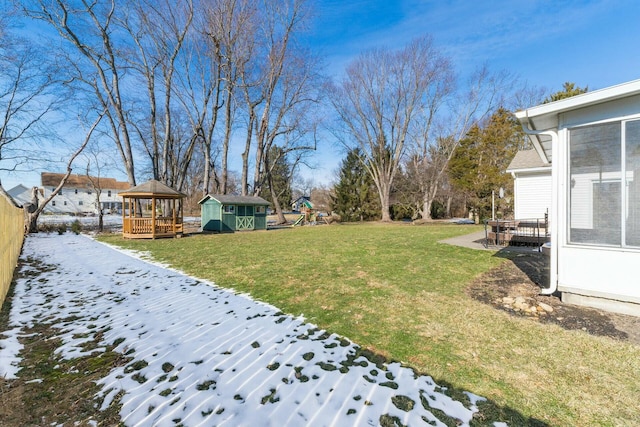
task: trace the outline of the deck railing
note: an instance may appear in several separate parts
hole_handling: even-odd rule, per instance
[[[489,220],[485,221],[485,245],[511,245],[534,246],[540,246],[549,241],[550,235],[548,216],[545,215],[545,218],[529,219],[503,220]]]

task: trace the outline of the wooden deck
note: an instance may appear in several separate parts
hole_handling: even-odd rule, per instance
[[[507,245],[540,246],[549,240],[549,228],[547,219],[527,219],[523,220],[490,220],[485,223],[485,232],[487,245]]]

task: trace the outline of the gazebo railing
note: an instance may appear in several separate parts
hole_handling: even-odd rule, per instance
[[[154,225],[153,218],[146,217],[138,218],[129,218],[125,217],[123,221],[123,232],[126,234],[145,235],[160,234],[168,234],[183,233],[183,225],[180,218],[176,218],[174,224],[174,219],[171,217],[159,217],[155,218],[155,228]]]

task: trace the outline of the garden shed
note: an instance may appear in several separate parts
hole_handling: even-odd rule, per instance
[[[207,195],[198,202],[201,206],[201,222],[203,231],[224,232],[230,232],[252,230],[267,230],[266,208],[271,204],[261,197],[245,196],[223,195]]]
[[[551,231],[550,278],[549,288],[542,293],[561,292],[563,301],[576,304],[587,305],[627,314],[640,315],[640,290],[637,267],[640,262],[640,79],[631,82],[587,93],[518,111],[516,115],[544,163],[551,163],[552,191],[550,218]]]
[[[156,180],[151,180],[127,190],[120,192],[119,196],[123,197],[123,237],[128,238],[180,237],[183,232],[183,207],[181,202],[185,195]]]

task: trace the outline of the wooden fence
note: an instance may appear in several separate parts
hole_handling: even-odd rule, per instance
[[[24,217],[23,210],[19,208],[1,191],[0,192],[0,262],[0,306],[2,305],[8,292],[22,247],[24,236]]]

